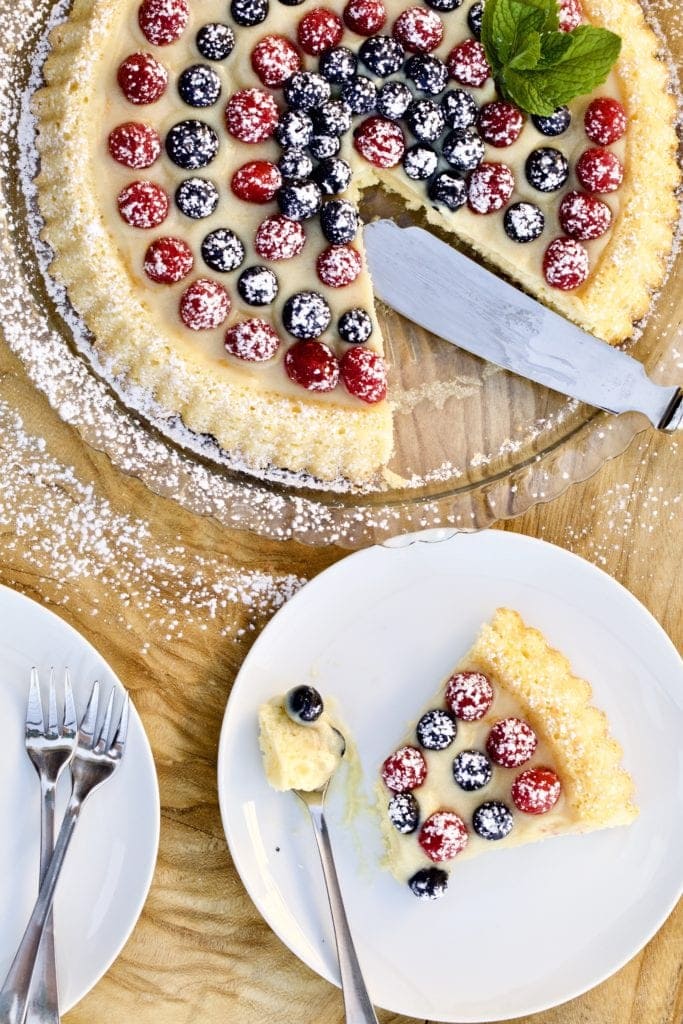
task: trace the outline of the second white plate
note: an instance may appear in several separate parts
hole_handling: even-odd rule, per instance
[[[511,533],[491,532],[402,547],[369,549],[343,560],[312,581],[277,614],[254,645],[239,674],[226,711],[219,754],[218,779],[223,821],[233,859],[256,906],[280,938],[312,969],[338,985],[334,940],[312,832],[295,796],[272,791],[265,781],[257,740],[256,712],[261,701],[307,680],[334,699],[360,754],[368,806],[351,824],[345,823],[345,790],[339,779],[330,792],[330,829],[352,929],[372,999],[379,1006],[414,1017],[463,1022],[491,1021],[537,1012],[576,996],[611,974],[639,950],[663,922],[681,893],[683,833],[683,668],[673,646],[654,619],[624,588],[594,566],[556,547]],[[593,682],[595,703],[606,711],[636,783],[640,817],[629,827],[496,852],[454,867],[448,895],[437,903],[422,903],[380,868],[381,842],[377,817],[370,808],[379,765],[446,673],[470,645],[480,625],[501,605],[513,607],[570,657],[575,671]]]

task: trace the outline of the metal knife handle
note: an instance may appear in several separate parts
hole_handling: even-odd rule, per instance
[[[668,432],[673,432],[683,428],[683,389],[679,388],[673,397],[669,406],[657,425],[658,429]]]

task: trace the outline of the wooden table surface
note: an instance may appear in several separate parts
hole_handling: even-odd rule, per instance
[[[108,1024],[273,1023],[342,1024],[341,994],[306,968],[284,947],[257,914],[231,863],[220,822],[215,775],[218,737],[224,705],[236,673],[255,636],[284,597],[342,556],[342,550],[264,541],[194,516],[112,468],[106,457],[87,448],[73,429],[65,425],[28,381],[16,360],[0,343],[0,581],[50,606],[99,649],[131,691],[153,747],[161,791],[161,837],[158,864],[148,902],[129,942],[109,972],[67,1018],[75,1024],[107,1019]],[[561,497],[502,527],[539,537],[575,551],[613,575],[640,599],[679,645],[683,639],[681,475],[678,443],[651,431],[640,435],[623,456],[607,464],[590,481],[572,487]],[[628,1024],[679,1024],[683,1016],[683,904],[679,906],[648,946],[614,977],[577,1000],[533,1018],[535,1024]],[[381,1012],[382,1022],[407,1020]]]

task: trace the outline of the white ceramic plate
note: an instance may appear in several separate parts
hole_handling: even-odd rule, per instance
[[[495,851],[453,868],[448,896],[436,903],[421,902],[380,868],[381,841],[377,819],[370,807],[345,824],[345,787],[340,779],[329,794],[330,828],[349,917],[371,996],[377,1005],[409,1016],[453,1022],[488,1021],[534,1013],[574,997],[614,972],[646,943],[671,911],[683,888],[683,747],[683,666],[666,634],[633,596],[603,572],[562,549],[513,533],[486,532],[433,542],[371,548],[348,557],[312,581],[279,611],[252,648],[233,688],[223,724],[217,771],[224,826],[233,858],[248,891],[265,920],[296,955],[322,976],[338,984],[334,942],[313,836],[295,796],[273,792],[265,781],[258,749],[256,715],[260,702],[306,680],[334,699],[359,752],[368,800],[372,802],[379,764],[401,738],[405,728],[498,606],[512,606],[570,657],[576,672],[592,680],[596,704],[606,711],[625,752],[625,764],[635,778],[641,815],[633,826],[585,836],[559,838],[524,848]]]
[[[139,717],[132,707],[125,756],[115,775],[87,802],[66,859],[55,898],[55,939],[60,1008],[65,1013],[89,991],[116,958],[138,918],[150,886],[157,854],[159,833],[159,795],[151,751]],[[103,658],[74,630],[46,608],[6,588],[0,586],[0,985],[23,933],[38,887],[40,796],[38,777],[24,750],[24,727],[30,668],[34,665],[40,670],[45,702],[49,666],[55,665],[60,694],[63,666],[70,668],[78,715],[83,713],[92,682],[98,677],[105,699],[113,686],[123,693],[123,687]],[[69,771],[63,772],[58,791],[58,825],[70,791]]]

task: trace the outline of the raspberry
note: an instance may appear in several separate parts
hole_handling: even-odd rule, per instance
[[[306,239],[304,228],[302,224],[288,219],[280,215],[276,214],[266,218],[259,226],[254,237],[254,247],[258,255],[265,259],[276,261],[289,259],[299,254],[303,249]]]
[[[402,12],[394,23],[392,34],[403,46],[410,53],[428,53],[435,49],[442,42],[444,27],[440,17],[434,11],[419,7],[412,7]]]
[[[323,343],[313,340],[302,340],[291,346],[285,356],[284,363],[287,374],[291,380],[310,391],[321,392],[327,392],[332,390],[336,387],[339,376],[339,363],[330,348]]]
[[[138,23],[143,34],[149,43],[159,46],[172,44],[181,36],[187,24],[189,17],[189,9],[186,0],[143,0],[138,10]]]
[[[255,88],[238,90],[230,99],[226,107],[225,114],[226,127],[231,135],[243,142],[251,144],[262,142],[271,136],[277,124],[279,113],[277,105],[271,95]]]
[[[446,59],[449,73],[459,84],[474,87],[481,87],[491,74],[483,45],[475,39],[467,39],[453,48]]]
[[[119,163],[133,169],[142,169],[150,167],[159,157],[161,150],[161,140],[157,130],[143,123],[127,122],[118,126],[111,131],[108,138],[108,147],[110,155]]]
[[[400,162],[405,150],[405,140],[403,132],[399,125],[388,119],[375,116],[369,118],[362,122],[354,132],[354,147],[366,160],[376,166],[386,168],[394,166]]]
[[[587,279],[589,272],[589,260],[587,250],[575,239],[559,237],[552,241],[546,250],[543,260],[543,270],[546,281],[551,285],[562,290],[571,290],[577,288]]]
[[[445,696],[446,703],[456,717],[464,721],[474,721],[483,718],[491,707],[494,697],[494,693],[491,683],[483,673],[475,671],[460,671],[451,676],[446,685]]]
[[[580,0],[559,0],[559,27],[561,31],[567,32],[571,31],[579,25],[582,21],[583,13]]]
[[[263,84],[270,87],[277,87],[281,85],[294,73],[301,69],[301,59],[295,45],[283,36],[272,34],[264,37],[253,49],[251,55],[251,66]]]
[[[282,185],[282,177],[278,166],[270,161],[258,160],[247,162],[235,171],[231,180],[231,189],[238,198],[251,203],[262,203],[270,201],[276,194]]]
[[[321,282],[329,287],[336,288],[344,287],[353,282],[361,272],[362,266],[362,259],[360,253],[352,247],[347,245],[334,245],[327,248],[320,253],[316,261],[316,269]]]
[[[227,292],[218,282],[210,279],[197,279],[183,293],[180,300],[179,309],[180,316],[184,324],[190,329],[196,331],[214,329],[220,326],[226,319],[231,307],[231,302]]]
[[[341,18],[329,9],[323,8],[315,8],[308,13],[300,20],[297,31],[297,39],[304,52],[312,56],[317,56],[325,52],[338,44],[343,36],[344,28]]]
[[[605,97],[601,97],[592,101],[586,111],[584,118],[584,125],[587,136],[592,142],[605,146],[615,142],[624,135],[627,125],[627,119],[625,111],[621,103],[614,99]]]
[[[168,71],[153,56],[147,53],[140,52],[129,55],[120,65],[117,72],[117,82],[126,98],[135,105],[146,105],[154,103],[162,96],[166,89],[168,81]]]
[[[418,838],[420,845],[428,857],[433,861],[438,863],[455,858],[466,847],[468,840],[468,831],[466,825],[457,814],[447,811],[437,811],[428,818],[422,825]]]
[[[513,144],[521,133],[524,123],[524,118],[520,110],[513,104],[500,101],[496,101],[484,105],[481,109],[479,115],[479,133],[484,141],[497,148],[502,148]]]
[[[497,721],[490,731],[486,744],[487,753],[493,762],[503,767],[511,768],[520,766],[530,759],[537,745],[537,737],[529,725],[520,719],[514,717],[510,717]]]
[[[423,784],[427,776],[427,766],[423,755],[416,747],[404,746],[397,750],[384,761],[381,771],[382,778],[387,788],[393,792],[404,792],[412,790]]]
[[[581,241],[594,239],[603,235],[609,228],[613,216],[610,207],[595,196],[575,191],[571,191],[563,197],[559,207],[559,221],[564,232],[570,237]]]
[[[370,36],[380,31],[386,21],[387,13],[382,0],[349,0],[344,9],[343,16],[346,26],[354,32],[362,36]]]
[[[155,183],[148,181],[135,181],[122,190],[117,197],[117,202],[120,215],[126,223],[136,228],[149,229],[157,226],[162,223],[168,214],[169,206],[169,199],[165,191]]]
[[[468,183],[468,205],[473,212],[480,214],[486,214],[499,210],[507,204],[514,190],[515,184],[513,173],[507,165],[500,163],[483,163],[471,173]]]
[[[248,362],[258,362],[267,360],[273,357],[280,345],[281,339],[269,323],[259,318],[253,318],[236,323],[227,330],[225,340],[225,348],[231,354]]]
[[[341,376],[347,390],[357,398],[369,404],[374,404],[385,399],[387,392],[387,384],[386,365],[381,355],[369,349],[357,346],[347,351],[342,358],[340,364]]]
[[[610,151],[602,148],[595,148],[584,151],[576,165],[576,172],[580,182],[588,191],[600,193],[609,193],[618,189],[623,179],[623,167],[618,157]]]
[[[515,780],[512,786],[511,793],[512,799],[518,810],[528,814],[543,814],[551,810],[559,798],[561,791],[561,783],[555,772],[547,768],[531,768],[521,773]]]
[[[181,239],[173,237],[163,237],[156,240],[147,248],[144,258],[143,269],[147,276],[156,283],[169,284],[175,283],[183,279],[191,272],[194,262],[192,252],[188,245]]]

